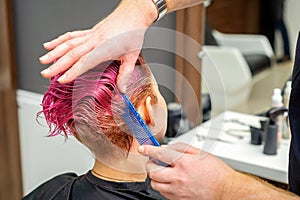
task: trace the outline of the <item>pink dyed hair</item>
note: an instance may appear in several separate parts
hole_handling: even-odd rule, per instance
[[[113,107],[113,98],[119,94],[116,85],[116,79],[120,65],[120,61],[109,61],[101,64],[76,79],[76,80],[66,84],[60,84],[57,80],[61,75],[56,76],[50,80],[50,86],[44,96],[42,103],[43,110],[38,115],[43,114],[50,129],[49,136],[53,136],[61,134],[67,137],[72,134],[94,152],[99,151],[99,147],[103,148],[107,147],[107,141],[117,146],[121,149],[129,151],[133,140],[132,135],[126,133],[128,130],[121,129],[119,124],[114,120],[114,114],[118,112],[118,108]],[[128,90],[128,95],[135,106],[138,106],[149,94],[156,102],[157,98],[153,94],[152,84],[154,80],[150,70],[145,64],[143,58],[139,57],[133,74],[129,81]],[[136,87],[139,82],[146,83],[141,86]],[[104,151],[100,150],[101,155],[105,154],[108,150]],[[113,108],[116,111],[113,114]]]

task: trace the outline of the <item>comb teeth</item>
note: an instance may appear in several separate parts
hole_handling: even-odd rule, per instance
[[[125,94],[121,94],[125,102],[126,106],[124,109],[124,114],[123,112],[122,117],[125,122],[132,133],[138,141],[140,145],[146,144],[156,146],[160,146],[160,145],[148,127],[135,108],[131,102]]]

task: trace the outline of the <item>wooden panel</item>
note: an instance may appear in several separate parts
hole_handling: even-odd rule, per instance
[[[211,5],[207,9],[207,21],[210,26],[217,29],[222,32],[227,33],[260,33],[260,11],[261,9],[260,0],[214,0]]]
[[[0,77],[0,199],[19,200],[22,196],[22,179],[21,170],[20,153],[17,110],[16,93],[16,82],[15,67],[13,53],[13,49],[12,12],[11,1],[7,0],[0,0]]]
[[[179,76],[176,76],[176,95],[179,99],[188,118],[194,125],[200,124],[202,117],[200,112],[201,104],[201,80],[200,67],[201,63],[199,58],[197,57],[198,53],[201,49],[200,46],[203,42],[203,36],[204,8],[202,4],[197,6],[177,11],[176,16],[176,29],[180,32],[191,38],[195,41],[200,45],[196,45],[186,41],[184,39],[177,37],[176,42],[176,51],[181,52],[183,56],[176,55],[176,71],[183,75],[187,81],[183,81]],[[195,94],[197,102],[194,102],[195,98],[192,98]],[[188,84],[192,86],[191,90],[189,90]],[[192,63],[188,62],[189,59]]]

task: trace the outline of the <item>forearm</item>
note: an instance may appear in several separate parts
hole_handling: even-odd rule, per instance
[[[259,179],[240,173],[237,172],[231,180],[227,187],[223,188],[226,190],[222,193],[224,194],[222,199],[229,199],[227,200],[236,199],[246,199],[244,200],[253,199],[263,199],[268,200],[268,199],[272,200],[291,199],[299,200],[300,198],[294,194],[284,190],[277,188],[270,184]]]
[[[201,3],[205,1],[206,0],[166,0],[167,4],[167,11],[168,13],[171,12],[181,9],[193,6]]]
[[[152,0],[122,0],[118,8],[116,9],[121,9],[128,14],[132,13],[131,14],[140,17],[135,17],[136,20],[142,20],[145,24],[146,26],[150,26],[157,18],[158,14],[157,9]],[[167,8],[167,13],[168,13],[184,8],[193,6],[205,1],[206,0],[166,0]]]
[[[120,14],[119,18],[124,18],[124,16],[131,16],[130,18],[136,21],[138,21],[138,23],[142,23],[147,27],[148,27],[156,20],[158,15],[156,6],[155,5],[152,0],[122,0],[117,9],[117,10],[121,12],[113,12],[112,14],[116,13]]]

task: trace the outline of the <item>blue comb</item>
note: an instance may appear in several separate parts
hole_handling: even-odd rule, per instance
[[[147,144],[147,145],[160,146],[160,144],[156,139],[154,135],[153,135],[143,119],[141,117],[134,106],[129,99],[125,94],[121,94],[127,106],[124,108],[124,112],[122,115],[122,117],[125,122],[132,133],[139,143],[140,145]],[[167,167],[169,167],[169,165],[156,159],[150,158],[151,160],[159,165]]]
[[[123,119],[134,136],[138,141],[140,145],[147,144],[147,145],[160,146],[159,142],[156,139],[154,135],[153,135],[143,119],[141,117],[134,106],[129,99],[125,94],[121,94],[127,106],[126,108],[125,106],[124,112],[122,116]]]

